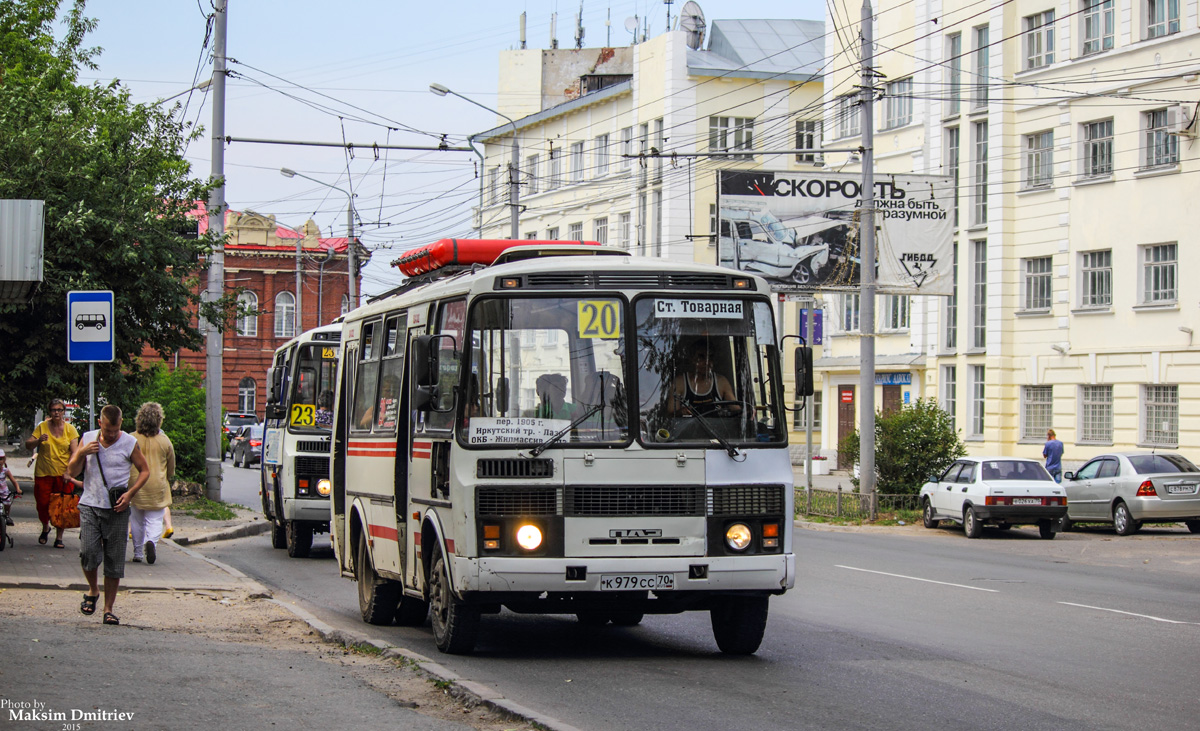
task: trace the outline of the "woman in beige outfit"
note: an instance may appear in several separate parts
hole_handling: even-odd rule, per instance
[[[147,402],[140,407],[136,417],[136,431],[134,437],[148,465],[149,478],[140,491],[136,493],[131,503],[130,528],[134,548],[133,563],[144,560],[151,565],[156,562],[156,544],[162,536],[164,514],[172,501],[170,483],[175,471],[175,456],[172,442],[160,428],[164,417],[161,405],[153,402]],[[136,468],[130,479],[136,479]]]

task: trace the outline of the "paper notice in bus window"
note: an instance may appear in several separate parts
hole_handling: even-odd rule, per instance
[[[568,420],[519,417],[514,418],[492,417],[471,417],[467,432],[468,443],[476,445],[519,444],[534,444],[542,442],[566,428],[572,422]]]
[[[701,318],[742,319],[745,305],[743,300],[721,299],[679,298],[667,299],[661,298],[655,300],[654,307],[655,316],[662,319],[677,318]]]

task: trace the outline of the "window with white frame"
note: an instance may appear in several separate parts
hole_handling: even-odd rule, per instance
[[[957,367],[953,365],[942,366],[942,397],[942,408],[947,413],[950,418],[952,429],[956,429],[957,393]]]
[[[960,113],[961,107],[962,85],[962,63],[963,49],[961,32],[946,35],[946,54],[947,58],[944,66],[946,73],[947,99],[947,109],[948,115],[955,115]]]
[[[660,155],[665,151],[664,122],[662,118],[658,118],[653,121],[653,131],[652,146]],[[663,157],[659,156],[654,158],[653,157],[651,169],[652,179],[655,183],[662,180]],[[750,138],[750,133],[746,131],[745,149],[750,149],[751,145]],[[747,120],[752,129],[753,120]]]
[[[1142,446],[1173,447],[1178,446],[1178,385],[1142,385]]]
[[[526,157],[526,193],[531,194],[539,193],[539,172],[540,162],[538,153]]]
[[[945,171],[953,179],[953,225],[956,229],[959,224],[960,155],[961,151],[960,127],[946,127],[945,134],[946,146]]]
[[[629,251],[632,240],[632,214],[627,212],[618,214],[617,233],[618,238],[617,243],[619,247]]]
[[[973,107],[977,109],[987,106],[989,99],[990,51],[990,39],[989,26],[985,25],[974,28],[974,71],[975,79],[974,84]]]
[[[1079,443],[1111,444],[1113,440],[1113,392],[1112,385],[1081,385],[1080,390],[1080,412]]]
[[[1083,177],[1097,177],[1111,175],[1113,168],[1113,118],[1083,124]]]
[[[812,427],[814,431],[819,431],[822,427],[822,393],[818,390],[813,393],[812,398],[813,400],[811,408],[806,407],[795,414],[793,428],[798,431],[807,430],[807,423],[810,416],[812,419]],[[805,404],[805,400],[803,398],[794,402],[794,407],[799,408]]]
[[[488,205],[495,205],[501,201],[500,185],[500,167],[494,167],[489,170],[488,185]]]
[[[906,295],[885,295],[884,300],[882,328],[886,330],[907,330],[909,326],[910,297]]]
[[[973,365],[971,369],[971,397],[970,436],[982,436],[985,428],[985,411],[986,407],[985,396],[985,366]]]
[[[551,227],[547,229],[547,240],[555,241],[559,239],[559,227]]]
[[[537,231],[530,231],[525,233],[524,238],[527,240],[537,240]]]
[[[348,295],[344,294],[342,297],[340,307],[340,314],[345,314],[350,311],[350,300]]]
[[[249,291],[244,291],[239,295],[238,300],[237,335],[245,337],[257,337],[257,330],[258,318],[257,314],[258,300],[256,293]]]
[[[295,326],[295,298],[292,293],[285,291],[279,293],[274,300],[274,336],[278,338],[293,338],[297,333]]]
[[[945,302],[945,351],[952,352],[957,349],[958,294],[959,247],[956,241],[953,246],[952,275],[952,290]]]
[[[1025,66],[1026,70],[1039,68],[1052,64],[1054,60],[1054,10],[1048,10],[1024,18],[1024,28]]]
[[[911,123],[913,112],[913,81],[911,77],[887,83],[885,90],[883,129],[891,129],[905,126]]]
[[[240,380],[238,386],[238,411],[249,413],[255,412],[256,408],[256,382],[254,378],[247,376]]]
[[[1178,138],[1170,133],[1168,122],[1169,113],[1166,108],[1143,113],[1143,124],[1145,131],[1145,138],[1142,155],[1144,167],[1148,168],[1175,164],[1179,162],[1178,145]]]
[[[1052,160],[1053,152],[1053,131],[1046,131],[1024,136],[1024,175],[1026,188],[1035,188],[1050,187],[1053,182]]]
[[[1177,281],[1177,244],[1161,244],[1141,247],[1143,276],[1142,281],[1142,294],[1141,303],[1146,304],[1162,304],[1175,302],[1178,298]]]
[[[568,235],[567,240],[574,241],[579,241],[583,239],[583,222],[577,222],[568,224]]]
[[[607,245],[608,241],[608,217],[601,217],[594,220],[594,225],[593,229],[595,241],[602,245]]]
[[[1053,391],[1052,386],[1023,386],[1022,391],[1022,407],[1021,440],[1040,440],[1053,425]]]
[[[1052,294],[1052,257],[1051,256],[1023,259],[1023,310],[1030,311],[1047,311],[1051,308]]]
[[[663,230],[663,193],[661,189],[654,189],[652,193],[653,228],[651,229],[653,234],[652,242],[654,249],[654,256],[662,256]]]
[[[596,137],[594,144],[594,167],[593,176],[599,178],[608,174],[609,162],[609,134],[604,134]]]
[[[546,187],[547,191],[558,189],[562,184],[561,155],[562,150],[551,147],[548,154],[549,158],[549,169]]]
[[[842,312],[841,323],[841,328],[843,332],[856,332],[860,330],[861,305],[860,295],[856,293],[843,293],[841,296],[841,306]]]
[[[858,94],[850,94],[837,97],[835,101],[835,114],[837,137],[841,138],[858,136],[861,132],[860,98]]]
[[[1145,0],[1146,19],[1145,38],[1150,39],[1180,32],[1180,0]]]
[[[584,142],[576,142],[571,144],[570,150],[571,178],[571,182],[582,182],[585,178],[585,167]]]
[[[710,116],[709,121],[709,152],[751,151],[753,147],[753,132],[754,122],[753,118]]]
[[[717,213],[717,206],[714,204],[709,204],[709,230],[708,243],[709,247],[715,248],[717,244],[717,236],[719,223]]]
[[[1086,252],[1080,253],[1081,293],[1080,306],[1086,308],[1110,308],[1112,303],[1112,250]]]
[[[986,333],[987,321],[987,242],[983,240],[973,240],[972,245],[972,335],[971,348],[976,349],[985,348],[987,343]]]
[[[972,215],[971,226],[978,226],[985,225],[988,221],[988,179],[989,171],[988,148],[988,121],[980,121],[972,124],[974,155],[972,162]]]
[[[1086,55],[1112,49],[1114,45],[1114,17],[1113,0],[1083,0],[1083,12],[1082,16],[1083,36],[1082,53]]]
[[[796,135],[795,150],[811,150],[815,151],[796,154],[796,162],[801,163],[819,164],[823,161],[823,157],[819,151],[822,145],[822,123],[818,120],[796,120]]]
[[[633,161],[632,155],[636,154],[634,142],[634,131],[632,126],[621,129],[621,152],[622,158],[620,164],[621,170],[627,170],[631,169]]]

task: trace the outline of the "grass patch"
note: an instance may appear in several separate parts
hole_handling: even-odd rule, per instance
[[[238,515],[231,506],[225,503],[212,501],[203,497],[193,497],[186,501],[177,503],[171,507],[174,511],[186,514],[201,520],[211,520],[222,521],[235,519]]]
[[[348,649],[355,653],[368,656],[373,656],[377,657],[383,655],[384,649],[368,643],[357,643],[348,647]]]

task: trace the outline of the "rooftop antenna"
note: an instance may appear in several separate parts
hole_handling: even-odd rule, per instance
[[[663,0],[666,7],[666,30],[669,32],[671,29],[671,6],[674,0]]]
[[[626,19],[624,25],[627,31],[631,32],[633,35],[633,45],[636,45],[638,41],[637,34],[640,24],[640,19],[636,15]]]
[[[558,43],[556,35],[557,12],[552,13],[550,28],[550,45],[551,49],[558,49]]]
[[[683,7],[679,19],[679,28],[687,33],[686,45],[696,51],[702,48],[706,30],[706,22],[700,6],[693,0],[688,0]]]
[[[605,23],[606,29],[606,47],[611,47],[611,8],[609,8],[606,15],[606,19]]]
[[[583,40],[585,32],[582,24],[583,0],[581,0],[579,10],[576,19],[575,45],[576,49],[582,49],[583,45]]]
[[[522,12],[520,15],[519,27],[520,25],[520,49],[524,50],[527,48],[526,37],[526,13]]]

